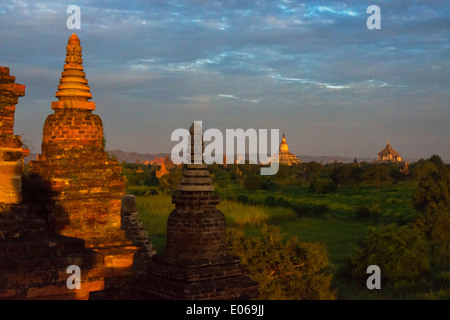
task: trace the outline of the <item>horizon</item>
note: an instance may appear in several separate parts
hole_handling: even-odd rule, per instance
[[[340,155],[314,155],[298,154],[294,155],[300,158],[300,162],[304,162],[319,161],[318,159],[322,158],[326,158],[330,160],[335,160],[336,158],[339,162],[348,163],[352,163],[355,158],[359,162],[370,162],[377,160],[376,157],[372,157],[368,156],[364,157],[356,157]],[[136,154],[140,156],[161,156],[157,159],[164,158],[161,155],[170,156],[170,152],[163,152],[153,153],[151,152],[141,153],[133,151],[129,152],[118,149],[109,150],[107,148],[105,152],[111,153],[118,152],[116,151],[123,152],[129,154]],[[414,163],[422,159],[425,160],[430,158],[431,156],[427,158],[402,158],[409,164]],[[39,154],[37,153],[31,153],[25,158],[27,162]],[[441,158],[442,161],[447,164],[450,164],[450,159]],[[310,158],[314,160],[305,161],[304,158]],[[125,159],[117,159],[121,161]],[[327,164],[328,162],[324,163]]]
[[[7,1],[0,3],[0,40],[2,44],[1,65],[8,67],[18,83],[26,86],[25,95],[17,103],[14,132],[22,137],[33,153],[40,153],[43,125],[46,117],[53,112],[51,106],[63,69],[67,40],[73,32],[79,36],[83,50],[83,65],[96,107],[95,111],[103,120],[107,148],[140,153],[162,153],[162,147],[176,145],[169,140],[173,130],[187,127],[195,120],[202,120],[206,128],[278,129],[285,133],[291,152],[298,155],[375,158],[388,139],[404,159],[426,159],[437,153],[446,163],[450,158],[450,110],[448,103],[450,96],[450,32],[449,7],[443,2],[405,1],[399,4],[381,0],[376,3],[381,9],[381,30],[369,30],[366,26],[368,4],[357,1],[279,1],[237,2],[217,1],[200,4],[194,1],[148,2],[130,1],[125,4],[108,1],[80,1],[81,30],[69,30],[66,26],[68,1],[53,3],[49,1]]]

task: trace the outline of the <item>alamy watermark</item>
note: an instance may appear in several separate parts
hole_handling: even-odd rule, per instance
[[[367,8],[366,13],[370,14],[372,15],[367,18],[366,25],[369,30],[377,29],[377,30],[381,29],[381,10],[379,6],[376,5],[372,5]]]
[[[202,127],[202,121],[194,121],[193,130],[193,144],[194,150],[191,152],[191,133],[186,129],[180,128],[173,131],[171,136],[171,140],[180,142],[172,148],[171,158],[174,163],[195,164],[199,164],[203,162],[207,164],[224,164],[224,155],[226,160],[226,164],[242,164],[246,162],[248,154],[248,160],[250,164],[258,164],[258,158],[261,165],[261,175],[273,175],[277,173],[279,168],[279,156],[278,152],[279,138],[279,129],[270,129],[270,151],[267,147],[268,143],[268,129],[262,129],[257,130],[253,129],[226,129],[225,134],[226,141],[224,153],[224,138],[222,132],[218,129],[207,129],[203,134]],[[204,142],[209,142],[203,149]],[[194,159],[191,159],[192,152]]]
[[[71,265],[66,269],[66,273],[71,274],[68,278],[67,277],[66,284],[67,288],[71,290],[76,289],[81,289],[81,271],[79,266],[75,265]]]
[[[79,6],[75,5],[71,5],[67,7],[66,13],[71,14],[68,18],[66,22],[66,25],[68,29],[81,29],[81,11]]]
[[[366,272],[367,274],[371,274],[368,278],[366,282],[366,284],[367,288],[371,290],[376,289],[381,289],[381,270],[379,266],[375,265],[371,265],[367,267]]]

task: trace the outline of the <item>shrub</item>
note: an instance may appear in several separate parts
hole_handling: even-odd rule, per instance
[[[279,197],[276,202],[276,206],[288,208],[292,207],[291,206],[289,200],[287,200],[283,197]]]
[[[238,195],[237,200],[236,198],[237,202],[239,202],[245,204],[249,203],[249,198],[247,196],[243,195]]]
[[[154,195],[158,195],[158,190],[156,188],[152,187],[150,187],[145,193],[144,195],[147,196]]]
[[[371,209],[364,205],[360,206],[355,209],[355,215],[357,219],[366,220],[372,220],[376,222],[378,222],[381,216],[381,212],[379,209],[372,207],[372,209]]]
[[[318,205],[314,205],[312,209],[313,214],[316,215],[321,215],[325,213],[329,210],[328,206],[324,204],[320,204]]]
[[[276,206],[276,201],[274,197],[270,195],[266,197],[264,201],[264,205],[272,207]]]
[[[364,206],[360,206],[355,209],[355,214],[357,218],[362,219],[368,219],[371,217],[371,213],[370,209],[363,205]]]
[[[297,215],[301,217],[301,216],[305,216],[309,214],[310,212],[310,208],[307,206],[303,204],[296,204],[293,209],[294,209]]]
[[[244,188],[248,190],[259,190],[262,188],[263,182],[263,178],[259,175],[250,175],[244,178]]]
[[[310,191],[316,194],[323,194],[330,193],[336,191],[337,187],[336,183],[331,179],[327,178],[318,178],[314,180],[313,180],[310,185]]]

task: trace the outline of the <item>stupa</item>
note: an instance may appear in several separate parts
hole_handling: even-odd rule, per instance
[[[100,255],[90,250],[85,249],[83,240],[48,233],[46,221],[34,215],[26,193],[30,191],[26,188],[27,184],[22,185],[23,180],[27,181],[23,174],[23,158],[28,154],[28,150],[23,149],[21,138],[13,133],[15,108],[19,98],[25,94],[25,86],[15,83],[15,77],[10,75],[8,67],[0,67],[0,299],[88,299],[91,291],[96,291],[104,289],[103,270],[103,262]],[[67,286],[66,280],[69,276],[66,272],[68,265],[76,264],[83,269],[80,280],[82,288],[75,290],[70,290]]]
[[[299,163],[300,161],[296,156],[289,151],[289,149],[288,145],[286,141],[285,134],[283,134],[282,142],[281,142],[279,150],[279,163],[285,165],[291,166],[291,165]]]
[[[185,300],[252,299],[258,296],[257,283],[246,276],[246,269],[241,265],[239,257],[227,255],[226,238],[226,220],[224,214],[215,207],[219,202],[219,197],[212,194],[213,188],[207,165],[201,159],[200,163],[191,163],[185,165],[182,179],[172,200],[176,208],[170,213],[167,224],[167,242],[165,254],[156,254],[148,265],[147,274],[140,282],[143,296],[154,299],[180,299]],[[202,134],[194,135],[195,132],[201,132],[201,128],[194,131],[195,122],[191,129],[191,159],[194,159],[194,149],[201,152],[202,144]]]
[[[121,197],[125,194],[126,183],[122,170],[117,160],[110,158],[104,148],[103,124],[101,118],[93,113],[96,104],[90,100],[92,96],[84,71],[80,41],[76,34],[72,34],[68,41],[65,63],[56,95],[57,101],[51,102],[54,113],[48,116],[44,125],[41,152],[37,160],[30,162],[31,187],[35,189],[32,201],[43,206],[37,211],[48,222],[51,232],[83,239],[87,248],[92,249],[104,255],[107,273],[117,274],[130,272],[133,262],[133,256],[137,249],[125,236],[125,231],[121,229]],[[52,200],[44,203],[43,199]]]

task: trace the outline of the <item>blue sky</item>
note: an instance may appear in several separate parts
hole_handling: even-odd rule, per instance
[[[51,107],[64,63],[67,39],[75,31],[80,38],[83,49],[84,66],[98,114],[103,119],[108,148],[147,153],[169,152],[175,143],[170,141],[172,130],[188,126],[195,120],[202,120],[204,128],[278,129],[285,133],[291,152],[302,155],[324,155],[374,158],[390,138],[391,145],[405,158],[426,158],[434,154],[450,160],[450,6],[448,1],[311,1],[280,0],[252,1],[111,1],[22,1],[2,0],[0,4],[0,65],[9,67],[17,82],[26,85],[26,96],[20,98],[16,113],[15,130],[35,152],[39,152],[45,118],[52,112]],[[367,7],[374,4],[381,8],[381,30],[370,30],[366,28]],[[81,12],[81,30],[70,30],[66,26],[68,5],[79,5]]]

